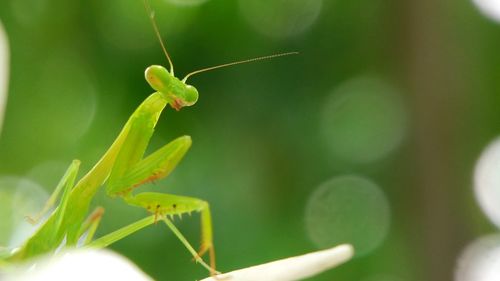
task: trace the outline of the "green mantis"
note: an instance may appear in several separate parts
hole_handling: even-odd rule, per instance
[[[170,72],[161,66],[155,65],[148,67],[145,72],[145,78],[155,92],[145,99],[129,118],[116,139],[94,167],[77,182],[77,178],[80,162],[74,159],[57,186],[46,207],[41,212],[47,212],[60,195],[59,203],[49,217],[25,243],[13,251],[0,253],[0,259],[2,263],[26,260],[43,254],[52,253],[62,245],[69,247],[81,246],[99,248],[104,247],[158,221],[165,223],[189,250],[195,259],[211,273],[215,275],[215,252],[213,242],[212,220],[209,205],[206,201],[196,198],[153,192],[134,193],[134,189],[141,185],[168,176],[177,165],[191,146],[191,139],[188,135],[179,137],[149,155],[144,155],[161,113],[168,105],[177,111],[195,104],[199,98],[196,88],[186,83],[189,76],[202,72],[226,66],[296,53],[286,53],[230,63],[203,69],[190,73],[181,80],[174,76],[173,64],[164,45],[150,9],[148,3],[144,0],[145,5],[162,48],[167,57],[170,67]],[[103,209],[99,207],[88,215],[90,204],[98,189],[105,184],[106,192],[110,197],[120,197],[127,204],[145,209],[150,215],[145,218],[95,240],[93,236],[103,215]],[[170,220],[169,216],[185,214],[198,211],[201,215],[201,228],[202,240],[200,249],[197,253]],[[207,264],[200,257],[208,252],[211,263]],[[34,217],[35,221],[41,216]]]

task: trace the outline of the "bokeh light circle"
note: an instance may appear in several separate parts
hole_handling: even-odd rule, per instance
[[[498,0],[473,0],[473,2],[481,12],[482,14],[491,19],[495,21],[500,22],[500,1]]]
[[[277,0],[273,1],[259,0],[239,0],[240,9],[244,17],[248,22],[252,26],[259,32],[270,37],[281,39],[300,34],[307,30],[315,21],[318,17],[320,13],[322,5],[322,0]]]
[[[357,176],[339,176],[320,185],[312,194],[307,204],[305,212],[305,222],[308,235],[314,244],[319,248],[325,248],[344,243],[353,244],[356,256],[363,256],[374,250],[386,237],[390,223],[390,211],[389,204],[384,194],[378,186],[370,180]]]
[[[36,128],[34,130],[39,131],[46,142],[63,144],[67,143],[74,144],[88,129],[94,118],[96,108],[97,98],[94,82],[89,74],[86,70],[86,66],[78,54],[72,50],[61,48],[54,53],[46,56],[43,65],[42,72],[33,80],[36,87],[35,95],[30,96],[30,102],[25,105],[25,110],[35,116],[34,124]]]
[[[154,35],[152,28],[147,18],[146,12],[140,13],[137,8],[141,7],[130,1],[114,1],[116,2],[106,1],[102,3],[97,15],[98,16],[97,20],[101,28],[99,30],[102,38],[114,47],[112,48],[123,49],[144,49],[153,43],[157,43],[157,41],[151,40]],[[144,32],[146,30],[150,30],[150,33]],[[162,32],[164,29],[162,25]]]
[[[455,273],[455,281],[496,281],[500,280],[500,234],[492,234],[480,238],[468,245],[459,257],[457,267]]]
[[[10,1],[12,12],[18,22],[24,25],[34,25],[40,22],[43,17],[46,13],[50,4],[49,4],[47,0],[39,0],[35,1],[27,0],[17,0],[15,1]]]
[[[359,77],[346,82],[335,89],[329,96],[324,105],[320,122],[323,140],[334,158],[353,163],[366,163],[378,160],[394,150],[401,142],[406,131],[407,119],[407,114],[401,98],[395,88],[382,80],[372,77]]]
[[[1,216],[0,223],[0,247],[12,248],[20,246],[36,229],[36,227],[28,223],[24,216],[34,215],[38,213],[42,208],[45,202],[48,198],[47,192],[37,184],[27,179],[11,176],[0,177],[0,212]]]
[[[97,20],[100,27],[100,36],[115,49],[134,50],[141,50],[153,46],[158,46],[158,53],[161,53],[160,45],[154,33],[154,30],[143,5],[141,1],[104,1],[100,7],[97,14]],[[195,14],[195,9],[185,9],[181,12],[169,1],[151,2],[157,25],[161,34],[166,42],[167,49],[171,50],[168,42],[172,35],[183,32],[188,26]]]
[[[25,177],[35,182],[47,190],[51,191],[54,190],[67,169],[70,165],[71,162],[65,162],[52,160],[50,161],[45,161],[38,164],[31,168],[25,175]]]
[[[474,175],[474,189],[476,198],[483,211],[490,220],[498,227],[500,227],[500,138],[497,138],[484,149],[476,164]]]

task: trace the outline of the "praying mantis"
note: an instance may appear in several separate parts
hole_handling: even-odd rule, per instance
[[[147,156],[144,155],[161,113],[168,105],[178,111],[185,107],[193,106],[197,102],[199,94],[196,88],[186,83],[189,77],[202,72],[232,65],[296,54],[296,52],[283,53],[224,64],[195,71],[188,74],[181,80],[174,76],[173,63],[165,47],[148,1],[143,1],[157,37],[169,63],[170,70],[158,65],[149,66],[145,71],[145,79],[155,92],[145,99],[132,114],[113,143],[90,171],[77,181],[80,161],[75,159],[66,171],[40,214],[30,219],[34,223],[51,210],[60,197],[59,202],[52,212],[31,237],[18,248],[10,251],[0,251],[0,264],[27,260],[44,254],[53,253],[62,246],[67,247],[82,247],[100,248],[105,247],[137,231],[159,221],[164,223],[168,226],[194,257],[195,261],[199,263],[209,271],[211,275],[216,274],[215,252],[213,242],[212,219],[208,202],[197,198],[154,192],[145,192],[134,194],[134,190],[143,184],[167,177],[182,159],[192,144],[190,136],[180,136]],[[145,209],[151,215],[106,235],[94,240],[94,235],[105,210],[100,206],[88,215],[91,202],[99,188],[104,185],[108,196],[121,198],[126,204]],[[201,248],[196,252],[186,239],[170,220],[169,216],[185,214],[198,211],[201,215]],[[208,265],[201,257],[208,253],[210,261]]]

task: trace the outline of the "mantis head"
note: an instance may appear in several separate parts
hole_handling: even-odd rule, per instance
[[[198,99],[198,92],[196,88],[190,85],[186,84],[187,79],[191,76],[199,73],[229,66],[274,58],[278,57],[298,54],[298,52],[290,52],[271,55],[249,59],[222,64],[194,71],[188,74],[181,80],[175,77],[173,67],[172,61],[166,49],[155,21],[154,19],[154,15],[147,1],[148,0],[144,0],[144,4],[147,11],[153,27],[161,46],[170,66],[170,72],[162,66],[154,65],[147,68],[145,72],[145,77],[151,87],[163,95],[168,102],[174,109],[179,110],[183,107],[194,105]]]
[[[197,102],[199,94],[196,88],[180,80],[174,76],[163,67],[158,65],[154,65],[147,68],[145,72],[145,77],[147,81],[153,89],[161,93],[169,102],[169,103],[174,109],[179,110],[183,107],[193,105]]]

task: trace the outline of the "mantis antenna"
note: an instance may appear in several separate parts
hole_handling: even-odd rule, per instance
[[[285,52],[287,53],[282,53],[276,54],[260,57],[249,59],[238,61],[233,62],[219,65],[201,69],[199,70],[194,71],[188,74],[183,78],[182,82],[184,82],[185,83],[190,76],[203,72],[234,65],[248,63],[257,61],[270,59],[284,56],[293,55],[299,54],[299,52]]]
[[[154,29],[156,35],[158,39],[159,40],[164,53],[166,56],[170,66],[170,72],[173,76],[174,74],[173,64],[164,44],[158,28],[154,18],[154,13],[151,8],[147,0],[144,0],[144,5]]]

